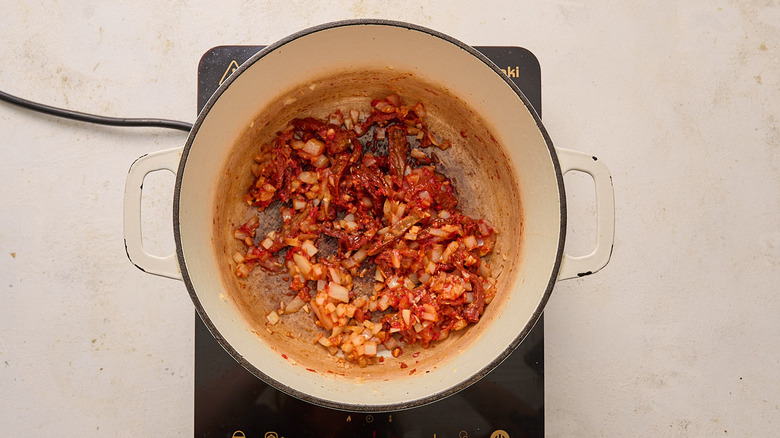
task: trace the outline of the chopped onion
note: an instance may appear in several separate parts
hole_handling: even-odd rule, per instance
[[[314,172],[312,172],[305,171],[298,174],[297,178],[301,181],[308,184],[316,184],[318,181],[317,174]]]
[[[310,261],[303,255],[298,253],[293,253],[293,259],[296,265],[300,271],[304,276],[308,276],[312,270],[312,265]]]
[[[410,155],[414,158],[419,160],[423,160],[428,158],[426,154],[421,150],[417,148],[413,148],[410,152]]]
[[[303,148],[305,144],[303,141],[299,140],[293,140],[292,142],[291,140],[290,146],[292,149],[299,150]]]
[[[422,118],[426,117],[427,112],[425,108],[421,102],[418,102],[413,108],[413,110],[418,117]]]
[[[378,101],[374,106],[378,111],[386,113],[390,113],[395,111],[395,107],[390,103],[386,101]]]
[[[330,115],[329,118],[328,122],[333,125],[340,126],[344,121],[342,113],[338,110],[337,112]]]
[[[358,264],[362,263],[366,259],[368,255],[366,249],[364,248],[360,248],[352,255],[352,259],[356,261]]]
[[[492,275],[491,270],[489,266],[484,260],[480,260],[478,271],[479,276],[483,277],[484,278],[488,278],[492,277]]]
[[[345,302],[349,302],[349,290],[343,286],[332,282],[328,286],[328,295],[333,298],[340,301]]]
[[[437,263],[441,260],[443,249],[442,245],[438,244],[435,244],[431,250],[431,254],[430,258],[432,263]]]
[[[463,238],[463,242],[466,247],[470,250],[472,250],[475,248],[479,246],[476,237],[472,235],[470,235]]]
[[[325,143],[319,140],[312,138],[306,142],[301,151],[313,157],[317,157],[323,153],[325,147]]]
[[[314,167],[319,168],[323,168],[327,166],[330,162],[327,156],[325,155],[319,155],[316,160],[312,163]]]
[[[375,356],[377,353],[377,343],[373,341],[368,341],[363,344],[364,350],[364,354],[367,356]]]
[[[244,263],[240,263],[236,268],[235,272],[237,277],[241,278],[246,277],[249,275],[250,271],[249,272],[249,267],[245,264]]]
[[[305,302],[297,295],[296,295],[289,304],[286,304],[285,309],[285,313],[294,313],[300,310],[305,304]]]
[[[301,249],[303,249],[307,254],[310,257],[314,256],[318,251],[317,247],[314,245],[313,241],[309,240],[305,240],[301,245]]]
[[[397,276],[391,276],[385,283],[388,288],[392,290],[394,290],[398,288],[402,285],[402,283]]]
[[[343,282],[340,270],[332,267],[328,267],[328,272],[332,281],[338,284],[343,284]]]
[[[409,326],[411,321],[411,311],[408,309],[402,309],[401,313],[403,321],[407,325],[405,326]]]
[[[457,240],[450,242],[442,254],[442,261],[445,263],[449,263],[449,260],[453,253],[458,249],[459,245]]]

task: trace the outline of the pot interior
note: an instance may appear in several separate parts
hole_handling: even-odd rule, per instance
[[[244,366],[279,389],[314,402],[340,408],[377,410],[410,407],[459,390],[478,379],[510,353],[537,320],[557,273],[562,233],[560,176],[549,140],[523,99],[491,67],[458,44],[434,34],[393,25],[377,23],[326,28],[294,37],[250,60],[217,95],[199,118],[197,129],[186,146],[179,174],[178,241],[182,271],[198,310],[216,337]],[[283,275],[271,275],[258,268],[245,280],[235,277],[232,254],[244,248],[232,235],[235,228],[257,212],[241,200],[252,180],[252,157],[295,117],[325,118],[338,108],[345,114],[354,108],[368,115],[370,100],[397,93],[407,105],[422,102],[427,110],[426,123],[436,135],[453,143],[451,149],[436,152],[439,170],[454,182],[461,211],[474,218],[486,218],[500,231],[495,249],[487,259],[498,278],[497,293],[479,322],[426,349],[415,346],[405,347],[403,356],[362,368],[329,355],[314,339],[320,329],[313,324],[313,315],[302,312],[282,316],[278,325],[268,325],[266,315],[292,296]],[[277,227],[279,222],[278,203],[261,212],[259,236]]]

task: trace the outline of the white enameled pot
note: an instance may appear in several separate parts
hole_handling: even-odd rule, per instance
[[[202,319],[222,346],[248,370],[277,389],[319,405],[354,411],[390,411],[418,406],[441,399],[471,385],[492,370],[515,349],[538,320],[556,282],[597,272],[610,260],[614,235],[614,196],[608,169],[592,155],[554,147],[541,121],[521,92],[496,66],[476,50],[446,35],[410,24],[379,20],[355,20],[328,24],[302,31],[263,49],[245,63],[220,86],[199,115],[184,147],[147,154],[132,163],[125,192],[125,241],[129,259],[147,273],[183,280]],[[480,322],[427,349],[410,348],[402,357],[364,368],[343,364],[315,344],[299,316],[269,327],[264,317],[286,294],[284,283],[260,272],[247,280],[236,279],[230,257],[241,244],[231,237],[233,229],[252,213],[240,199],[252,175],[248,171],[253,151],[295,116],[325,116],[335,109],[366,108],[368,101],[394,92],[408,103],[424,102],[432,131],[453,141],[453,147],[439,154],[444,172],[453,178],[465,213],[488,218],[501,231],[490,262],[498,276],[498,291]],[[163,258],[148,254],[142,246],[140,202],[144,177],[150,172],[166,169],[176,174],[173,211],[176,253]],[[596,190],[597,233],[595,250],[577,258],[565,254],[566,210],[563,174],[574,169],[592,175]]]

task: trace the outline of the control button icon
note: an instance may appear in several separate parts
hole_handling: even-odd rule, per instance
[[[490,438],[510,438],[508,433],[506,431],[502,430],[498,429],[500,430],[495,430],[490,436]]]
[[[238,430],[233,433],[231,438],[246,438],[246,436],[244,432],[240,430]]]
[[[366,423],[373,423],[374,419],[375,418],[371,415],[367,415],[365,419]]]
[[[273,431],[270,431],[265,433],[264,438],[279,438],[278,434],[277,433]]]
[[[468,434],[465,430],[461,430],[458,435],[459,438],[468,438]]]

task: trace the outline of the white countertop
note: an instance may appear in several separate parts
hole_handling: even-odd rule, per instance
[[[219,6],[191,0],[164,6],[157,2],[5,2],[0,19],[0,89],[36,101],[104,115],[195,120],[197,63],[206,49],[222,44],[267,44],[305,27],[344,18],[377,17],[408,21],[441,31],[473,45],[519,45],[533,51],[542,66],[543,119],[555,145],[597,155],[611,169],[616,197],[616,240],[611,264],[593,276],[558,283],[545,312],[546,429],[548,437],[771,436],[780,426],[780,7],[741,1],[691,2],[485,2],[445,1],[432,2],[312,1],[236,2]],[[152,129],[108,128],[57,119],[0,103],[0,201],[0,428],[5,436],[193,436],[193,307],[183,283],[141,273],[124,256],[121,214],[125,177],[131,161],[145,153],[183,145],[185,133]],[[174,250],[170,221],[173,175],[157,173],[146,180],[144,205],[149,247],[160,255]],[[568,251],[586,252],[592,236],[592,188],[584,178],[566,176],[572,212]]]

